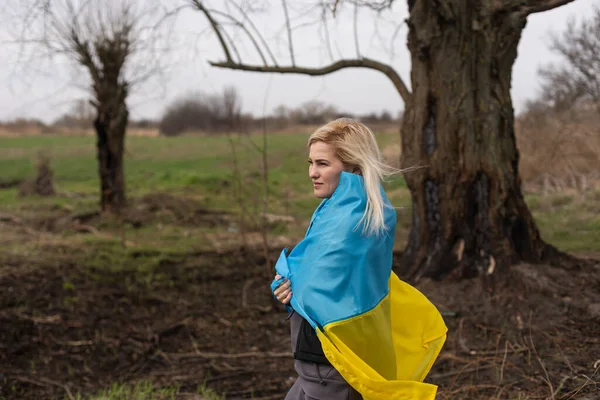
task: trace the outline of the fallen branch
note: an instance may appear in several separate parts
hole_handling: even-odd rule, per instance
[[[94,345],[94,342],[91,340],[82,340],[80,341],[72,341],[62,342],[65,344],[69,346],[75,347],[84,346],[90,346]]]
[[[0,214],[0,222],[9,222],[20,225],[24,225],[23,224],[22,220],[15,216],[7,214]]]
[[[77,232],[86,232],[91,233],[98,236],[103,236],[98,229],[92,226],[78,223],[76,223],[72,225],[72,229]]]
[[[531,330],[531,327],[530,329],[529,340],[532,346],[533,351],[536,358],[544,373],[545,377],[546,378],[542,377],[542,378],[549,388],[550,394],[549,398],[553,399],[557,398],[555,396],[555,391],[550,378],[547,370],[537,351],[533,341]]]
[[[70,400],[75,400],[75,399],[70,390],[67,386],[49,379],[40,377],[36,380],[24,377],[16,376],[11,377],[16,380],[21,382],[33,384],[38,386],[43,387],[53,386],[61,388],[65,391],[67,395]]]
[[[225,374],[207,378],[203,381],[206,383],[212,383],[219,380],[228,379],[232,378],[249,374],[253,372],[254,371],[248,370],[241,370],[229,374]],[[194,376],[195,379],[198,376]]]
[[[209,364],[211,368],[220,373],[236,371],[247,371],[243,368],[233,367],[225,361],[222,361],[221,366],[217,365],[216,360],[212,360]]]
[[[249,289],[253,282],[253,279],[248,279],[245,283],[242,290],[242,308],[248,308],[247,298],[247,294]]]
[[[21,179],[13,179],[11,180],[1,180],[0,183],[0,189],[7,189],[15,187],[17,187],[24,181]]]
[[[261,312],[269,312],[273,309],[272,308],[271,306],[249,305],[247,301],[248,293],[248,292],[250,288],[253,283],[253,279],[248,279],[244,285],[242,291],[242,308],[247,309],[245,308],[255,309]]]
[[[9,312],[4,312],[0,314],[2,316],[15,317],[19,319],[30,321],[37,324],[62,324],[63,322],[62,316],[59,314],[43,317],[35,317],[31,316],[21,313],[17,312],[13,313]]]
[[[71,220],[75,221],[84,222],[92,218],[96,217],[100,215],[100,211],[93,211],[89,212],[90,211],[82,213],[81,213],[71,216]]]
[[[27,233],[33,236],[41,237],[44,236],[44,233],[36,231],[30,228],[19,218],[15,216],[7,214],[0,214],[0,222],[4,222],[11,223],[17,225],[18,225]]]
[[[494,350],[490,351],[484,351],[472,350],[467,354],[471,355],[476,356],[474,355],[481,356],[493,356],[502,355],[506,353],[519,353],[527,351],[529,349],[523,348],[515,348],[511,350],[502,351],[498,351]]]
[[[217,316],[215,315],[217,318],[219,322],[228,327],[232,327],[233,325],[233,323],[226,319],[222,317]]]
[[[468,369],[462,369],[449,372],[446,373],[434,374],[428,377],[431,379],[441,379],[458,375],[465,373],[476,372],[496,367],[495,363],[490,365],[470,368]]]
[[[203,352],[198,351],[193,353],[169,353],[169,356],[179,359],[195,358],[212,359],[231,359],[254,358],[291,358],[293,354],[289,353],[265,352],[256,352],[234,353],[225,353]]]

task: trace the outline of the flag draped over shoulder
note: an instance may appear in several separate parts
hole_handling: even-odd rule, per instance
[[[284,249],[276,265],[277,273],[291,281],[292,292],[291,307],[310,323],[316,331],[326,356],[339,373],[367,400],[412,399],[434,399],[438,386],[422,383],[445,342],[447,329],[439,312],[418,290],[400,280],[391,270],[396,214],[384,193],[386,231],[378,236],[364,234],[361,221],[367,202],[363,178],[359,175],[342,172],[338,186],[332,196],[322,202],[314,213],[305,237],[289,254]],[[282,282],[283,278],[271,283],[272,291]]]

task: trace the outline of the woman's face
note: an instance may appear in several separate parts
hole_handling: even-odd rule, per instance
[[[334,146],[320,141],[317,141],[310,146],[309,153],[309,176],[312,180],[314,193],[315,197],[320,198],[328,198],[333,194],[339,183],[341,172],[346,170],[345,166],[341,160],[336,156]]]

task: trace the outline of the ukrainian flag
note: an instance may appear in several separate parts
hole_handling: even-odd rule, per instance
[[[360,222],[367,204],[363,178],[359,175],[343,172],[338,186],[332,196],[322,202],[314,213],[305,237],[289,254],[284,249],[276,265],[277,273],[291,281],[292,291],[291,307],[309,322],[315,329],[327,358],[340,374],[367,400],[412,399],[434,399],[438,386],[422,383],[445,342],[447,329],[439,312],[418,290],[400,280],[391,270],[396,214],[384,193],[386,233],[379,236],[363,234]],[[270,284],[273,291],[281,282],[283,278]]]

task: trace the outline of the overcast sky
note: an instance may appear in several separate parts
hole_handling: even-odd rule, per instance
[[[404,107],[390,80],[376,70],[343,70],[324,77],[311,77],[295,75],[276,75],[224,70],[210,67],[207,60],[223,60],[223,54],[215,37],[207,32],[205,19],[200,13],[189,10],[181,13],[172,25],[169,38],[172,44],[162,75],[138,89],[129,101],[132,117],[158,119],[169,102],[180,96],[193,91],[218,92],[225,86],[232,85],[238,89],[243,101],[243,110],[258,115],[269,113],[279,104],[293,107],[310,100],[317,100],[333,104],[340,110],[361,114],[385,109],[395,114]],[[2,31],[3,22],[9,18],[5,7],[0,7],[0,53],[5,61],[0,64],[0,81],[5,89],[0,91],[0,120],[9,120],[20,117],[36,118],[50,122],[71,108],[75,99],[86,98],[85,85],[87,81],[85,73],[62,59],[34,61],[24,71],[17,47],[5,44],[10,35]],[[580,20],[589,15],[594,5],[600,6],[600,0],[577,0],[563,7],[530,16],[518,49],[518,57],[513,69],[512,92],[514,105],[518,113],[526,101],[534,96],[538,85],[537,70],[539,66],[554,59],[548,48],[550,32],[563,30],[571,17]],[[394,42],[390,42],[396,25],[407,17],[406,2],[399,0],[392,13],[384,14],[384,18],[375,20],[372,14],[363,11],[359,15],[359,46],[361,55],[392,64],[409,86],[410,59],[405,45],[407,28],[402,25]],[[327,49],[323,44],[322,33],[314,24],[294,31],[294,45],[296,49],[296,64],[304,66],[318,66],[330,62]],[[286,33],[280,29],[282,21],[279,1],[272,1],[273,12],[255,17],[256,24],[272,46],[273,51],[283,64],[288,62]],[[331,24],[335,57],[340,54],[348,58],[356,57],[352,10],[342,10]],[[249,45],[241,47],[243,55],[254,62]],[[291,9],[292,16],[301,14],[301,9]]]

